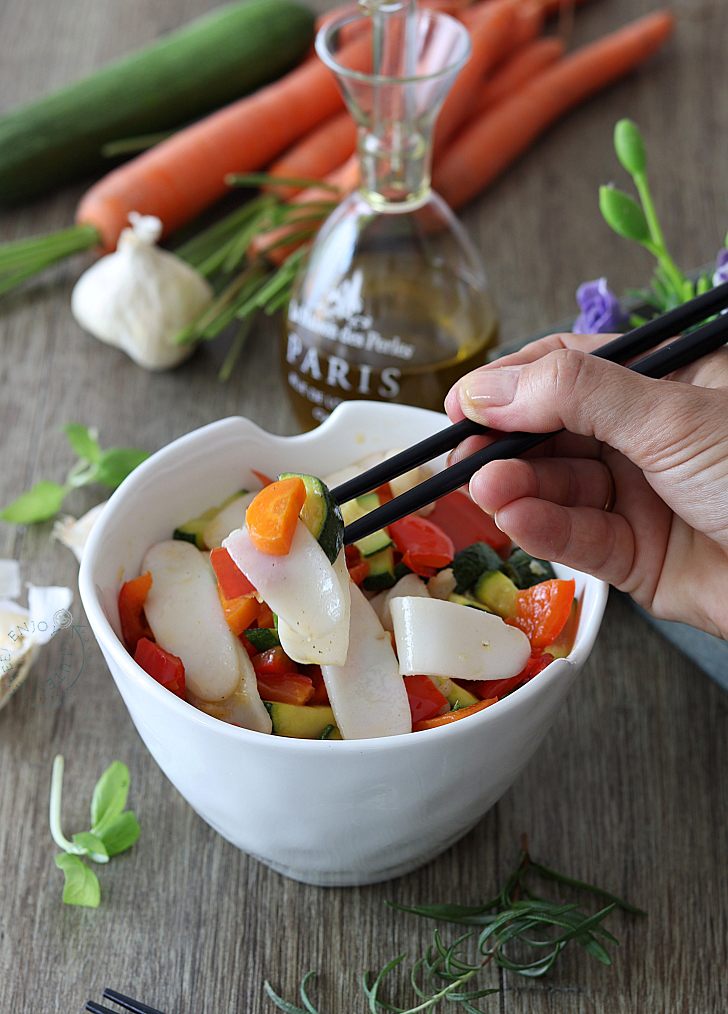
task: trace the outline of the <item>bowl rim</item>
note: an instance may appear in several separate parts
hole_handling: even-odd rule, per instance
[[[126,678],[139,685],[163,707],[172,708],[181,718],[201,724],[210,731],[257,745],[262,749],[321,751],[330,750],[362,752],[386,749],[416,749],[416,742],[434,743],[436,735],[444,744],[453,734],[461,738],[465,732],[457,721],[427,731],[428,736],[406,733],[393,736],[351,740],[318,740],[268,735],[234,726],[206,714],[162,687],[137,664],[117,635],[107,617],[96,590],[94,572],[106,531],[114,525],[115,510],[166,465],[165,473],[180,467],[172,460],[219,439],[227,432],[246,432],[251,436],[296,448],[329,437],[331,430],[342,425],[371,427],[372,413],[384,418],[417,414],[433,423],[439,416],[445,426],[449,421],[445,415],[410,406],[371,402],[348,401],[340,404],[322,425],[309,432],[288,437],[271,434],[245,416],[230,416],[199,427],[171,441],[155,452],[131,473],[111,495],[88,539],[79,572],[79,592],[90,625],[99,644],[112,658]],[[608,584],[589,575],[583,577],[594,589],[595,596],[591,609],[593,627],[578,632],[572,656],[555,660],[532,680],[495,704],[469,717],[467,735],[473,735],[513,709],[527,706],[530,700],[543,694],[550,683],[562,678],[568,679],[574,668],[581,668],[593,646],[607,601]]]

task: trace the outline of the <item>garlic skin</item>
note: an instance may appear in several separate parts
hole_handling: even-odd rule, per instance
[[[195,347],[193,343],[174,344],[172,340],[176,333],[191,323],[213,299],[213,289],[197,271],[174,254],[159,248],[156,244],[162,233],[162,223],[158,218],[133,212],[128,216],[132,226],[123,230],[115,252],[103,257],[83,274],[73,289],[70,310],[80,326],[105,343],[121,349],[139,365],[149,370],[165,370],[178,365],[190,356]]]
[[[78,562],[81,563],[87,540],[107,501],[103,501],[77,519],[70,515],[65,515],[55,521],[50,536],[60,542],[72,551]]]

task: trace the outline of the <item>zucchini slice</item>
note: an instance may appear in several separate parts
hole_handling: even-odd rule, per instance
[[[301,519],[311,533],[316,538],[331,564],[335,563],[343,547],[343,534],[344,524],[341,509],[328,488],[320,479],[310,475],[298,473],[283,473],[278,477],[282,479],[296,477],[303,479],[306,490],[306,500],[300,514]]]
[[[547,561],[537,559],[532,557],[522,549],[517,548],[511,554],[505,566],[505,571],[519,589],[526,589],[534,585],[556,577],[551,564]]]
[[[244,631],[244,635],[251,645],[256,649],[258,653],[280,646],[280,642],[277,630],[263,627],[265,628],[251,628]]]

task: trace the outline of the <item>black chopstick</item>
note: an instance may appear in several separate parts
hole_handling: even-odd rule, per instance
[[[596,350],[591,354],[613,362],[619,362],[637,356],[675,334],[704,320],[728,305],[728,281],[648,322],[627,332]],[[488,433],[488,427],[465,419],[408,448],[335,488],[331,493],[340,504],[372,490],[416,467],[459,445],[466,437]]]
[[[429,504],[466,484],[477,470],[490,461],[516,457],[563,431],[544,433],[515,432],[504,435],[485,448],[467,457],[347,526],[344,531],[344,543],[348,545],[381,528]],[[679,338],[628,367],[632,371],[654,378],[662,377],[718,349],[728,341],[728,315],[724,315]],[[653,344],[670,336],[661,329],[653,339]],[[725,303],[728,303],[728,282],[723,287]],[[632,353],[623,347],[622,357],[630,358]],[[659,320],[663,321],[671,315],[667,314]],[[336,497],[338,488],[332,492]]]
[[[131,998],[112,989],[106,988],[103,993],[104,998],[110,1000],[134,1014],[164,1014],[156,1008]],[[106,1014],[108,1008],[102,1008],[100,1014]],[[91,1009],[87,1003],[87,1010]],[[97,1008],[101,1005],[95,1005]]]

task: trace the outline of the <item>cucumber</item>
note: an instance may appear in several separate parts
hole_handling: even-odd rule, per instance
[[[351,524],[370,513],[381,505],[379,498],[376,493],[366,494],[344,504],[341,509],[345,525]],[[383,528],[374,532],[355,542],[354,544],[362,556],[369,558],[379,553],[392,544],[392,540],[387,530]]]
[[[472,589],[480,575],[486,571],[499,570],[505,571],[505,564],[497,552],[484,542],[476,542],[455,554],[452,565],[452,569],[456,580],[455,592],[461,594]]]
[[[314,14],[296,0],[249,0],[222,6],[71,85],[0,117],[0,205],[12,204],[43,194],[82,174],[110,167],[100,153],[106,142],[175,129],[279,77],[303,58],[313,39]]]
[[[267,702],[266,706],[270,714],[273,726],[273,734],[290,737],[315,739],[319,738],[329,725],[336,729],[333,711],[330,706],[318,705],[297,705],[274,702]],[[339,738],[331,731],[327,738]]]
[[[363,589],[369,591],[380,591],[391,587],[396,583],[394,561],[394,552],[391,545],[377,554],[368,558],[370,569],[362,584]]]
[[[251,628],[244,631],[244,635],[247,639],[259,653],[280,646],[280,642],[277,631],[272,628],[265,628]]]
[[[476,599],[504,619],[513,618],[517,615],[517,601],[518,589],[511,579],[499,570],[484,572],[478,579],[473,589],[473,593]]]
[[[318,542],[331,563],[335,563],[343,547],[344,525],[341,509],[325,484],[316,477],[299,473],[283,473],[278,477],[282,479],[296,477],[303,480],[306,491],[306,500],[300,514],[301,519]]]
[[[213,519],[227,506],[244,495],[248,491],[242,490],[228,497],[221,505],[209,509],[197,517],[175,528],[172,539],[186,541],[194,545],[201,550],[207,547],[202,534]]]
[[[525,589],[542,582],[557,577],[549,562],[534,558],[518,547],[510,556],[505,566],[506,572],[519,589]]]
[[[446,697],[452,709],[464,708],[471,706],[480,702],[480,698],[476,696],[466,689],[453,681],[450,693]]]

